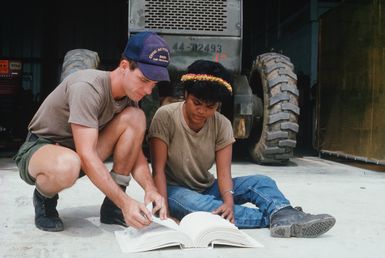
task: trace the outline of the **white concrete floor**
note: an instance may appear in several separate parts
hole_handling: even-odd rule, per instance
[[[65,224],[65,231],[56,233],[43,232],[35,228],[32,200],[33,187],[26,184],[20,179],[16,167],[11,159],[0,158],[0,257],[159,257],[213,257],[230,258],[243,257],[290,257],[365,258],[385,257],[385,173],[370,171],[312,157],[294,158],[290,165],[285,167],[264,166],[248,163],[234,163],[233,168],[233,176],[251,175],[256,173],[268,175],[274,178],[293,206],[302,206],[307,213],[329,213],[337,218],[336,226],[324,235],[315,239],[279,239],[269,237],[269,229],[254,229],[245,231],[264,245],[264,248],[248,249],[222,247],[211,249],[182,250],[174,248],[135,254],[125,254],[121,252],[113,232],[122,229],[118,226],[101,225],[99,221],[99,207],[104,197],[91,183],[86,177],[82,178],[71,188],[61,193],[58,206],[59,213]],[[144,196],[142,191],[134,181],[126,192],[139,200]]]

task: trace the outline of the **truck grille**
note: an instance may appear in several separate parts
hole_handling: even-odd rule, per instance
[[[166,30],[191,31],[222,32],[227,29],[227,0],[147,0],[145,4],[145,29]]]

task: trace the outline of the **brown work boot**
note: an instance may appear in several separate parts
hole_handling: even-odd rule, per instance
[[[270,223],[270,228],[271,236],[274,237],[288,238],[289,237],[310,238],[314,238],[319,236],[323,234],[332,228],[336,222],[335,218],[330,215],[326,214],[322,214],[314,215],[305,213],[301,210],[295,209],[290,206],[277,211],[277,212],[272,215]]]

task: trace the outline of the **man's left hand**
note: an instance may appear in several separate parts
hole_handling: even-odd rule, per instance
[[[167,219],[167,214],[165,202],[163,196],[159,194],[156,190],[149,190],[151,191],[146,191],[144,201],[146,206],[148,203],[152,203],[153,205],[152,213],[155,214],[159,212],[159,216],[161,220]]]

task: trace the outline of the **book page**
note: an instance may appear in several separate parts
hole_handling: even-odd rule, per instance
[[[153,214],[152,219],[153,223],[157,223],[158,224],[174,230],[179,231],[179,225],[173,220],[169,218],[168,218],[165,220],[161,220],[160,218],[156,217]]]
[[[180,230],[190,236],[193,240],[195,247],[206,247],[211,244],[220,244],[236,246],[243,247],[263,247],[260,243],[246,234],[247,233],[242,232],[233,224],[219,216],[208,212],[195,212],[189,214],[183,218],[179,226]]]
[[[138,230],[131,227],[121,231],[115,231],[115,235],[122,252],[130,253],[146,251],[167,247],[172,246],[191,246],[192,242],[187,235],[178,231],[166,227],[156,223],[152,223],[151,225],[143,229]]]
[[[152,222],[154,222],[158,224],[166,227],[171,229],[179,231],[179,225],[173,220],[169,218],[165,219],[167,220],[162,220],[158,217],[154,216],[152,213],[153,206],[152,203],[148,203],[150,204],[147,204],[146,208],[151,212],[152,216]]]
[[[198,238],[200,234],[201,234],[205,231],[209,231],[215,228],[228,229],[237,229],[234,224],[233,224],[217,215],[208,212],[198,211],[199,212],[194,212],[187,215],[182,219],[179,226],[180,230],[184,232],[188,235],[193,239]]]
[[[227,232],[229,231],[223,232],[217,231],[206,235],[207,240],[203,239],[202,242],[210,241],[210,242],[213,246],[216,245],[228,245],[240,247],[263,247],[263,245],[259,242],[244,232],[238,230],[238,232]]]

